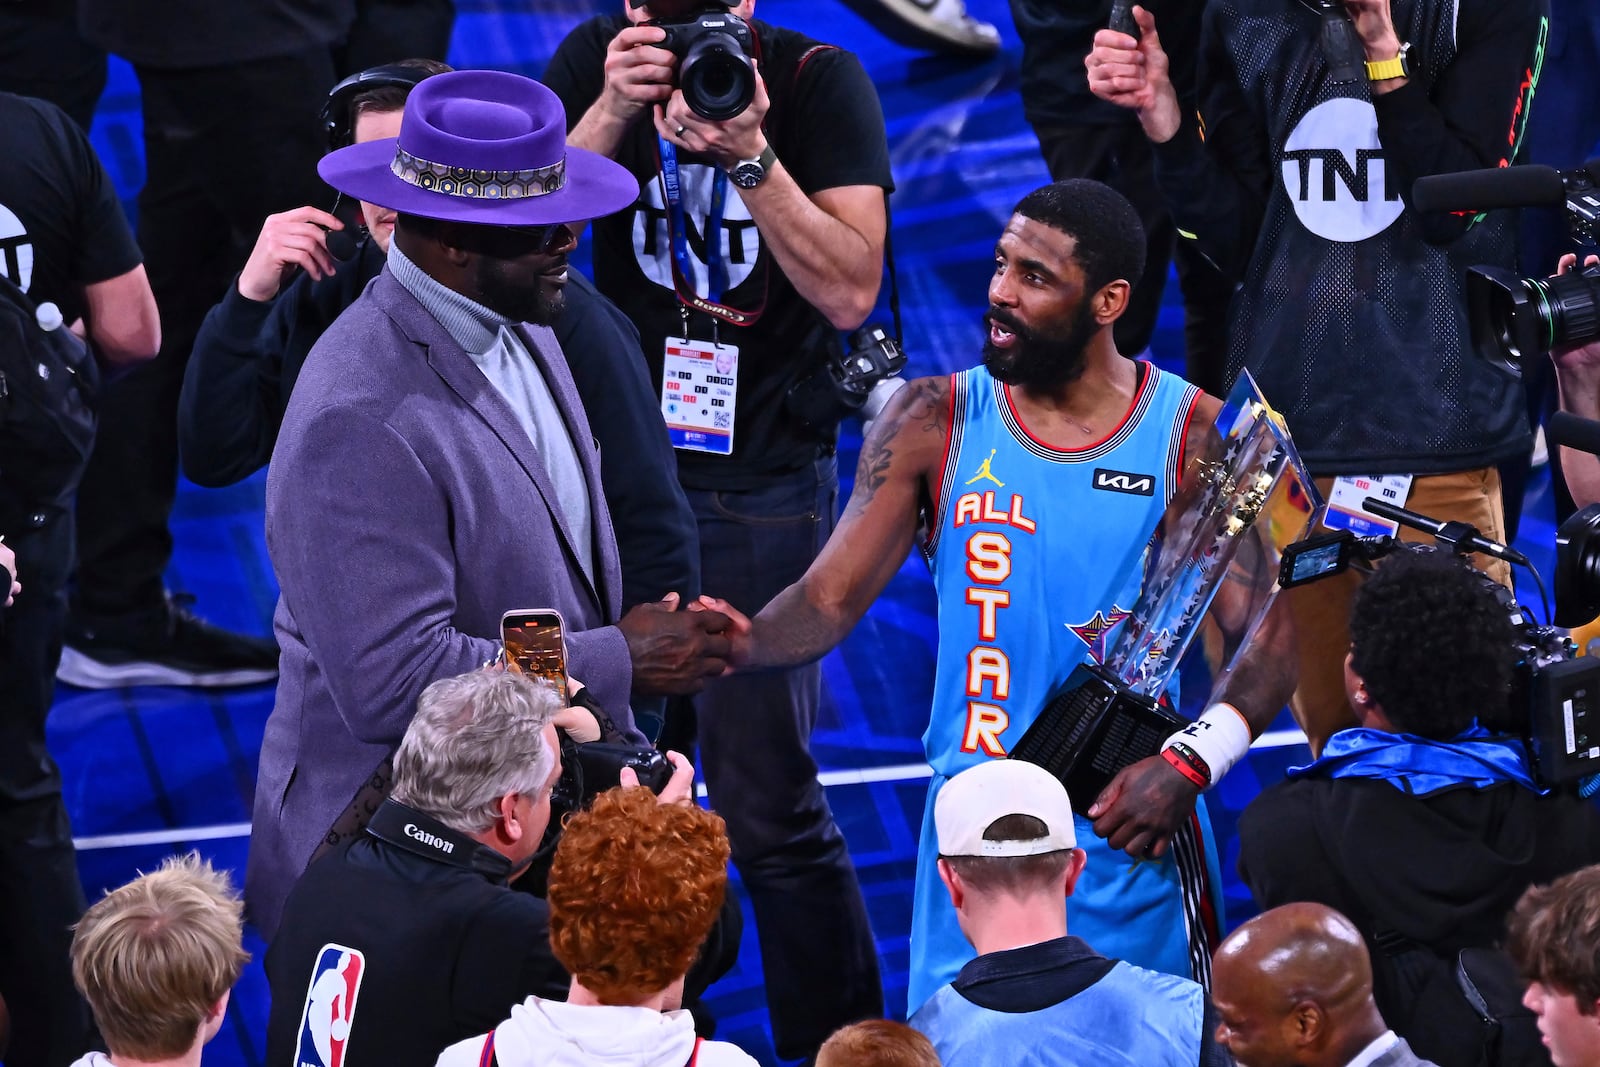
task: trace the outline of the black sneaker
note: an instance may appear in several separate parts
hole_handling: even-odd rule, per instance
[[[278,673],[278,649],[275,641],[226,631],[201,619],[187,609],[194,597],[184,594],[170,594],[164,604],[154,609],[118,617],[74,616],[68,623],[57,678],[74,686],[93,689],[157,685],[211,688],[248,685],[274,681]]]

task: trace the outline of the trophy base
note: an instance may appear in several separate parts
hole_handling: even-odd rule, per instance
[[[1168,737],[1190,723],[1148,696],[1132,692],[1108,670],[1094,663],[1077,666],[1059,695],[1052,699],[1008,755],[1034,763],[1053,773],[1066,787],[1074,811],[1085,812],[1121,769],[1157,753]]]

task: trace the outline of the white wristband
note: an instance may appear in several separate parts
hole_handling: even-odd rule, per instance
[[[1205,762],[1210,772],[1210,784],[1215,785],[1247,752],[1252,741],[1251,730],[1242,713],[1231,704],[1220,702],[1208,708],[1197,720],[1168,738],[1162,749],[1177,743],[1184,744]]]

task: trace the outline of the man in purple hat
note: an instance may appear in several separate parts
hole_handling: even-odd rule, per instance
[[[702,583],[741,611],[757,610],[804,572],[834,527],[837,503],[835,444],[840,413],[819,418],[811,388],[843,354],[839,333],[862,325],[879,295],[886,230],[885,190],[892,186],[884,124],[876,93],[855,55],[753,18],[754,0],[628,0],[617,14],[582,23],[559,46],[544,77],[566,106],[571,142],[615,158],[632,174],[633,208],[596,222],[592,233],[595,284],[635,321],[678,455],[679,476],[700,525]],[[809,744],[821,694],[821,670],[811,666],[716,680],[697,699],[701,763],[713,801],[727,819],[734,858],[752,900],[761,941],[776,1050],[782,1058],[807,1058],[840,1025],[883,1014],[876,953],[857,879],[820,784]]]
[[[355,144],[324,157],[319,173],[342,193],[398,212],[387,267],[312,348],[289,402],[267,478],[267,541],[282,592],[274,624],[282,653],[277,699],[263,742],[246,888],[252,918],[270,938],[288,889],[360,787],[397,747],[423,687],[496,657],[500,617],[509,609],[554,608],[564,617],[569,667],[629,737],[636,738],[628,693],[689,693],[724,667],[726,618],[677,611],[673,598],[620,613],[621,587],[615,541],[600,486],[597,447],[549,324],[562,308],[568,256],[583,221],[617,211],[637,194],[625,170],[596,154],[567,146],[559,99],[534,80],[497,71],[460,71],[426,79],[408,98],[398,137]]]

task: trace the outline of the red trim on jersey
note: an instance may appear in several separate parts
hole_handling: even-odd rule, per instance
[[[1116,427],[1099,440],[1076,449],[1063,449],[1038,438],[1028,429],[1014,405],[1010,385],[1003,385],[1003,396],[1017,426],[1028,438],[1040,447],[1059,454],[1070,455],[1091,451],[1102,446],[1122,432],[1132,418],[1145,391],[1150,388],[1156,376],[1147,360],[1137,360],[1141,380],[1131,403]]]
[[[1184,417],[1183,427],[1179,442],[1179,448],[1177,460],[1177,473],[1180,483],[1185,471],[1187,442],[1190,427],[1200,398],[1206,394],[1197,390]],[[1177,486],[1173,486],[1174,492]]]

